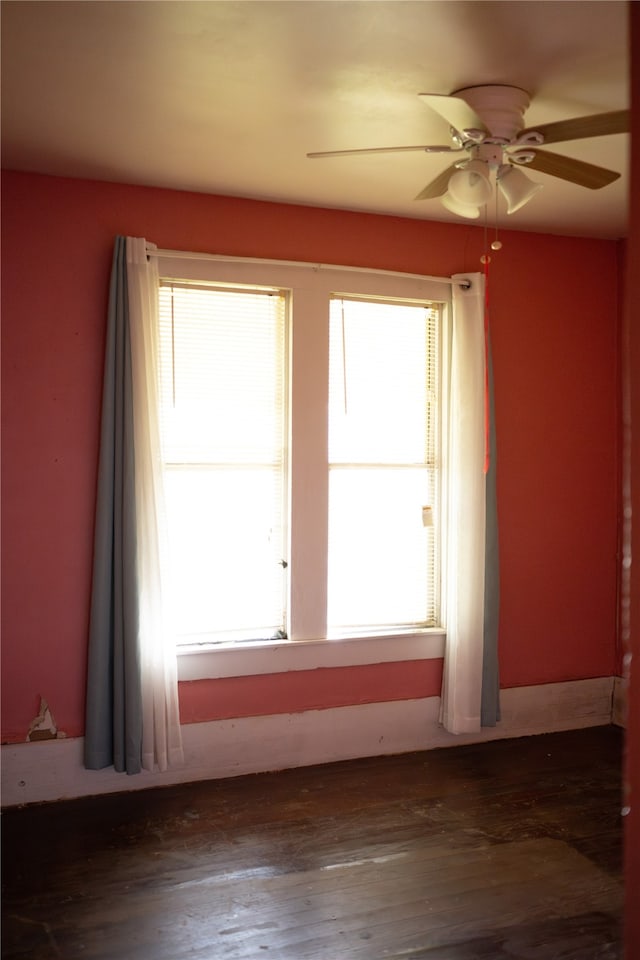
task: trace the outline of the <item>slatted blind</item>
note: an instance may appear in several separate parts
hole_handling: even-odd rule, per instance
[[[329,431],[329,499],[328,622],[330,631],[374,630],[436,625],[438,617],[437,541],[433,527],[423,525],[423,508],[428,506],[437,518],[436,462],[439,440],[438,382],[439,360],[438,355],[439,305],[376,301],[333,297],[330,314]]]
[[[284,550],[286,430],[286,294],[276,290],[231,289],[163,282],[159,290],[161,426],[175,615],[182,643],[266,638],[285,628]]]

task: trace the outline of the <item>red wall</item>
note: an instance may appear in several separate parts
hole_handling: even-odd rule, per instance
[[[346,264],[439,275],[481,269],[483,230],[479,228],[6,172],[3,177],[3,295],[2,412],[3,485],[2,740],[23,740],[43,694],[61,729],[74,736],[83,731],[84,687],[103,346],[112,244],[116,234],[143,236],[164,248]],[[611,675],[615,668],[617,477],[617,256],[614,242],[504,232],[502,250],[494,255],[490,282],[491,316],[495,371],[502,593],[500,648],[503,687]],[[440,662],[415,668],[415,664],[383,665],[180,685],[184,721],[432,695],[439,692]]]

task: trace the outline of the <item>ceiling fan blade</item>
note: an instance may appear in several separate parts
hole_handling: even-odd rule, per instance
[[[611,112],[560,121],[529,128],[520,132],[518,136],[522,137],[530,133],[536,132],[544,136],[544,144],[630,132],[630,110],[621,110]]]
[[[371,154],[394,153],[416,151],[431,153],[446,153],[461,152],[463,148],[454,147],[443,145],[420,145],[416,146],[405,146],[351,149],[332,151],[313,152],[305,154],[309,158],[319,158],[360,154]]]
[[[446,120],[455,130],[460,131],[467,129],[475,129],[486,131],[485,125],[479,116],[466,101],[457,96],[424,93],[419,95],[420,99]]]
[[[453,172],[457,169],[456,164],[452,164],[427,185],[414,199],[418,200],[439,198],[447,192],[449,180]]]
[[[572,183],[592,189],[599,189],[611,183],[620,177],[619,173],[575,159],[542,150],[536,150],[534,157],[531,161],[523,165],[516,164],[516,166],[522,166],[566,180]]]

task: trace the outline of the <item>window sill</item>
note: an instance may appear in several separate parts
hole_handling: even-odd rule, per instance
[[[416,660],[435,659],[444,657],[445,631],[434,627],[417,633],[324,640],[293,641],[285,640],[265,641],[239,645],[187,646],[178,650],[178,680],[183,681],[269,674],[316,669]]]

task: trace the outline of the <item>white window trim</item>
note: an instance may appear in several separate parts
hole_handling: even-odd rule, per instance
[[[445,633],[442,628],[429,628],[417,633],[367,637],[298,641],[266,641],[238,644],[219,644],[214,648],[210,646],[182,646],[178,654],[178,680],[185,681],[245,676],[254,676],[315,669],[366,665],[380,663],[436,659],[444,657]]]
[[[293,413],[291,427],[291,473],[293,478],[290,508],[294,523],[289,562],[304,570],[314,567],[314,581],[317,585],[316,602],[302,608],[291,598],[290,640],[204,646],[181,646],[178,650],[178,679],[182,681],[240,676],[253,676],[311,669],[443,658],[446,632],[440,628],[381,636],[326,638],[326,581],[327,531],[317,518],[323,511],[308,510],[308,502],[327,503],[328,481],[326,466],[327,407],[328,319],[330,296],[346,292],[356,295],[415,300],[451,301],[451,284],[448,280],[357,269],[350,273],[345,284],[345,268],[322,265],[217,259],[173,258],[164,251],[158,268],[162,279],[266,286],[292,290],[295,299],[296,325],[293,339],[292,378],[290,402]],[[324,359],[326,363],[306,364],[305,369],[319,370],[313,393],[314,403],[300,402],[300,394],[309,385],[296,383],[295,368],[300,356]],[[320,458],[324,447],[325,461],[312,462],[300,441],[306,434],[326,439],[315,446]],[[318,566],[318,557],[324,557],[324,570]],[[309,582],[312,576],[303,574],[302,581]]]

